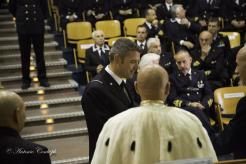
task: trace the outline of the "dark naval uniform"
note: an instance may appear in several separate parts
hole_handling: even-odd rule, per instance
[[[110,47],[109,49],[108,45],[104,45],[101,49],[95,45],[90,48],[86,50],[85,65],[85,70],[91,73],[92,76],[94,77],[97,73],[96,69],[99,64],[103,65],[104,67],[108,65],[109,63],[109,53]]]
[[[21,138],[17,131],[11,128],[5,127],[0,127],[0,155],[1,163],[18,164],[33,164],[31,163],[40,164],[49,164],[51,163],[48,150],[46,147],[33,143],[32,143]]]
[[[221,49],[215,48],[212,47],[207,56],[203,59],[201,59],[201,49],[196,49],[191,52],[191,55],[193,59],[193,62],[192,67],[204,71],[207,78],[211,86],[212,90],[214,90],[218,88],[226,86],[228,81],[229,76],[225,66],[225,61],[223,52]]]
[[[21,55],[23,82],[28,83],[32,82],[29,76],[30,72],[29,68],[30,64],[30,59],[31,43],[33,43],[34,51],[36,55],[36,59],[38,74],[39,82],[46,81],[46,73],[44,57],[44,30],[45,32],[44,25],[44,19],[46,19],[48,11],[47,10],[47,0],[9,0],[9,9],[12,14],[16,19],[16,24],[18,36]]]
[[[171,88],[170,93],[168,97],[168,102],[172,105],[179,107],[188,111],[192,113],[198,117],[202,123],[204,127],[208,132],[210,137],[214,135],[213,134],[207,115],[213,102],[213,93],[207,80],[206,77],[202,71],[198,70],[193,70],[192,68],[191,72],[191,75],[187,76],[185,76],[182,72],[178,71],[174,71],[170,77]],[[195,109],[189,106],[190,102],[200,102],[205,108],[203,111],[199,109]]]
[[[85,6],[86,12],[85,17],[86,15],[86,20],[92,23],[93,27],[97,21],[106,20],[110,19],[110,13],[109,15],[110,8],[110,4],[109,0],[88,0],[90,1],[86,1]],[[101,14],[105,14],[100,18],[96,17]],[[90,14],[89,11],[92,11]]]
[[[92,159],[94,152],[97,140],[103,126],[106,121],[113,116],[126,110],[134,106],[135,106],[130,90],[130,86],[129,81],[126,81],[127,89],[126,87],[128,93],[129,99],[127,97],[120,85],[119,85],[107,71],[103,70],[98,74],[97,74],[93,80],[88,84],[84,92],[82,99],[82,107],[85,114],[86,121],[88,129],[89,137],[89,156],[90,160]]]
[[[172,54],[168,52],[165,52],[161,54],[160,57],[159,63],[161,67],[162,66],[167,71],[169,75],[175,70],[177,69],[175,61]]]
[[[70,22],[70,21],[74,22],[75,21],[82,20],[83,5],[82,0],[59,0],[59,9],[61,20],[61,25],[63,29],[66,29],[66,24]],[[70,16],[73,19],[69,20]]]

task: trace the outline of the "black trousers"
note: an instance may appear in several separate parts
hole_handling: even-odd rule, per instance
[[[31,46],[31,44],[33,44],[34,51],[36,56],[36,63],[38,75],[39,82],[40,81],[46,80],[46,72],[44,56],[44,34],[24,34],[18,33],[19,44],[21,55],[22,73],[22,78],[23,82],[31,82],[30,75],[29,77],[30,71],[29,69],[30,65]]]

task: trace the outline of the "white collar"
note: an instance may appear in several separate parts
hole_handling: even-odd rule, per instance
[[[145,40],[142,42],[141,42],[137,40],[137,44],[139,47],[142,43],[145,47],[146,43],[146,40]]]
[[[170,9],[173,4],[174,3],[168,4],[170,3],[165,3],[166,7],[170,10]]]
[[[105,44],[101,47],[95,44],[94,44],[93,48],[93,52],[98,51],[100,51],[100,48],[102,48],[102,51],[105,52],[106,50],[110,50],[109,46]]]
[[[176,22],[179,24],[181,24],[181,19],[179,18],[175,18]]]
[[[147,22],[145,22],[150,29],[152,28],[152,24],[146,21]]]
[[[126,82],[126,79],[123,79],[121,78],[112,71],[109,67],[109,65],[107,65],[105,69],[106,73],[107,71],[117,83],[119,86],[122,82],[122,81]]]

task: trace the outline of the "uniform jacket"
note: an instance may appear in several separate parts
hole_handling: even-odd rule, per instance
[[[31,34],[40,34],[44,33],[44,19],[48,18],[47,17],[48,11],[47,0],[10,0],[9,3],[9,10],[14,17],[16,17],[16,21],[17,31],[18,33]]]
[[[110,50],[108,46],[106,45],[104,45],[105,50],[104,55],[105,53],[104,59],[105,63],[102,63],[101,59],[100,58],[98,50],[95,47],[95,45],[86,50],[85,65],[85,70],[90,72],[94,77],[97,74],[96,69],[99,64],[103,64],[101,65],[105,66],[109,64],[109,50]]]
[[[166,21],[170,19],[171,17],[170,9],[169,11],[166,5],[166,3],[162,3],[162,6],[161,4],[158,8],[157,6],[157,11],[156,12],[157,18],[158,20],[162,20]]]
[[[0,127],[0,155],[1,163],[18,164],[33,164],[31,163],[40,164],[49,164],[51,163],[48,150],[46,147],[33,143],[32,143],[21,138],[17,131],[11,128],[4,127]]]
[[[97,15],[103,13],[106,15],[107,15],[110,9],[110,4],[109,0],[89,0],[91,1],[87,1],[87,3],[85,3],[86,8],[87,10],[91,10],[95,11],[96,16]]]
[[[97,139],[102,128],[105,122],[111,117],[135,105],[132,97],[129,90],[129,94],[131,101],[130,103],[124,92],[114,79],[113,79],[109,73],[104,70],[102,70],[87,86],[84,92],[82,99],[82,107],[85,114],[89,135],[89,147],[90,159],[91,159],[94,151]],[[129,85],[128,81],[126,85]]]
[[[160,26],[156,27],[152,26],[152,28],[149,28],[149,27],[146,23],[142,24],[146,27],[148,35],[147,34],[147,39],[150,38],[158,36],[159,32],[161,31]]]
[[[239,20],[246,20],[246,1],[244,0],[239,0],[239,5],[234,1],[236,0],[225,0],[225,2],[224,2],[226,7],[225,18],[225,22],[230,22],[234,19]]]
[[[177,71],[173,72],[173,73],[170,77],[171,88],[170,93],[168,98],[170,102],[174,105],[178,107],[187,107],[188,103],[191,102],[200,102],[205,108],[210,109],[208,108],[212,105],[213,99],[213,93],[208,82],[206,77],[202,71],[192,69],[191,74],[191,80],[186,78],[184,74],[177,70]]]
[[[176,65],[175,61],[171,53],[167,52],[164,53],[163,52],[160,56],[160,59],[159,63],[164,69],[165,67],[165,69],[168,73],[169,74],[170,74],[177,68]]]
[[[222,50],[218,48],[214,48],[212,47],[208,54],[203,61],[201,58],[201,49],[196,49],[191,52],[191,55],[193,59],[193,65],[192,63],[193,68],[199,69],[204,71],[208,79],[209,80],[222,81],[228,79],[228,73],[225,67],[225,63],[224,55]]]
[[[199,33],[202,29],[201,26],[195,23],[191,22],[191,24],[189,28],[183,25],[180,25],[175,19],[171,19],[165,23],[164,28],[165,28],[164,30],[166,35],[170,40],[174,42],[176,50],[181,48],[180,42],[181,40],[188,41],[192,42],[194,44],[196,43],[196,39],[195,35]]]
[[[84,6],[81,0],[60,0],[59,3],[60,3],[59,6],[59,11],[61,15],[61,17],[66,17],[68,15],[72,15],[74,13],[79,17],[77,18],[81,18],[82,16],[83,6]]]
[[[159,163],[161,161],[170,161],[180,159],[210,157],[213,161],[217,161],[216,155],[210,140],[200,121],[193,115],[185,111],[178,108],[166,106],[162,104],[151,103],[141,104],[140,107],[130,109],[115,116],[107,121],[99,137],[95,153],[91,164],[147,164]]]

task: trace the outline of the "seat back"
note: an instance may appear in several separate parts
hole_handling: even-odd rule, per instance
[[[230,43],[231,48],[234,48],[240,46],[240,33],[236,32],[218,32],[221,34],[225,36],[228,36]]]
[[[246,95],[246,86],[239,86],[235,87],[229,87],[219,88],[214,91],[214,97],[215,109],[218,117],[218,121],[220,125],[221,130],[223,130],[223,124],[228,124],[230,120],[236,112],[236,110],[237,104],[240,99]]]
[[[143,24],[145,22],[145,18],[128,18],[130,19],[125,19],[124,22],[124,32],[125,36],[136,36],[136,34],[137,26]]]
[[[216,89],[214,93],[214,99],[215,103],[219,104],[223,110],[221,112],[222,115],[231,115],[235,114],[236,107],[239,100],[246,95],[246,87],[244,86],[238,86],[236,87],[228,87]]]
[[[88,39],[91,38],[92,31],[92,27],[90,22],[70,22],[72,23],[68,23],[66,27],[67,36],[68,42],[70,41],[74,41],[74,40],[76,41],[84,39]]]
[[[229,160],[216,162],[215,164],[245,164],[246,163],[246,159],[238,159],[236,160]]]
[[[129,39],[134,42],[135,40],[135,38],[131,37],[119,37],[115,38],[112,38],[108,40],[108,44],[111,48],[115,42],[116,41],[121,38],[124,38]]]
[[[80,63],[84,63],[85,59],[85,55],[86,55],[85,53],[86,49],[90,48],[95,43],[93,39],[88,39],[86,40],[81,40],[77,42],[77,52],[78,62]]]
[[[117,37],[121,36],[121,26],[119,21],[117,20],[106,20],[104,21],[97,21],[95,25],[97,31],[98,30],[102,30],[104,32],[105,36],[105,38],[110,38]]]

